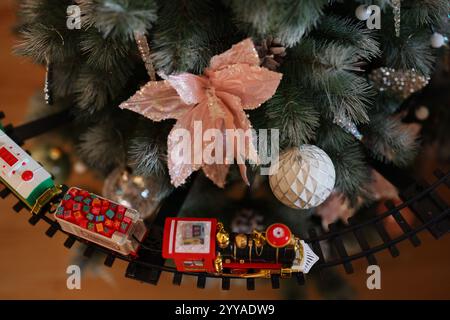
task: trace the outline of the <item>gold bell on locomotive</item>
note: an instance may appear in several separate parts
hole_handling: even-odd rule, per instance
[[[235,243],[237,247],[237,248],[242,249],[246,248],[248,243],[247,235],[245,234],[237,234],[235,237]]]
[[[224,228],[224,227],[222,223],[218,223],[217,226],[217,230],[216,239],[218,244],[220,248],[225,248],[229,245],[230,241],[230,237],[228,233]]]

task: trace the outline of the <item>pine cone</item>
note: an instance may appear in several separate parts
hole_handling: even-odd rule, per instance
[[[272,37],[268,37],[260,42],[260,44],[256,46],[257,51],[261,61],[261,66],[268,68],[270,70],[275,71],[279,67],[283,60],[283,58],[286,54],[286,48],[282,45],[280,40]]]

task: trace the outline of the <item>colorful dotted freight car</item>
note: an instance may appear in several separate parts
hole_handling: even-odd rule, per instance
[[[147,228],[137,211],[126,207],[78,188],[71,187],[63,197],[56,210],[55,217],[63,230],[95,243],[124,255],[129,255],[136,256],[140,246],[147,232]]]

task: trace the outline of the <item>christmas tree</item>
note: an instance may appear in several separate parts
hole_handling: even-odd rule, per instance
[[[193,188],[193,198],[187,206],[200,215],[212,214],[199,210],[207,202],[226,207],[226,201],[218,200],[240,181],[239,173],[252,186],[259,183],[269,186],[280,201],[264,214],[269,221],[273,212],[291,212],[288,207],[313,211],[331,197],[342,199],[351,209],[373,200],[371,158],[405,168],[413,160],[418,146],[416,133],[403,123],[399,111],[402,105],[412,94],[425,86],[432,74],[436,56],[446,40],[449,6],[448,0],[381,0],[375,1],[275,0],[192,0],[188,1],[130,0],[21,0],[19,15],[21,40],[16,52],[48,67],[46,91],[51,110],[65,110],[75,117],[70,134],[83,161],[106,177],[125,168],[135,176],[158,182],[160,198],[206,175],[213,183],[204,178],[205,186]],[[174,128],[192,130],[195,120],[203,122],[203,129],[218,129],[222,134],[227,129],[279,129],[279,158],[271,159],[280,166],[277,173],[262,175],[250,152],[254,145],[246,139],[242,153],[233,158],[234,164],[214,163],[177,164],[170,156],[177,143],[173,137]],[[228,66],[239,75],[222,75]],[[289,218],[303,224],[304,216],[294,215]],[[233,56],[229,50],[239,53]]]

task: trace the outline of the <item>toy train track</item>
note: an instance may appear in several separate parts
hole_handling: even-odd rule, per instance
[[[314,228],[309,231],[309,238],[303,240],[312,247],[319,260],[312,269],[321,272],[326,268],[342,265],[347,273],[353,273],[352,261],[365,258],[369,264],[378,264],[374,254],[387,249],[394,258],[400,253],[396,245],[405,240],[409,240],[415,248],[421,244],[417,234],[426,230],[431,233],[434,238],[438,239],[450,231],[450,208],[438,195],[436,191],[439,187],[450,188],[450,172],[444,173],[436,171],[437,180],[431,185],[421,182],[415,182],[401,190],[402,204],[395,206],[391,202],[386,202],[387,212],[361,222],[351,219],[348,226],[340,227],[336,224],[329,225],[329,232],[318,234]],[[86,245],[84,255],[89,258],[97,251],[106,255],[104,264],[110,268],[117,258],[128,262],[126,277],[156,285],[162,272],[168,272],[173,274],[173,284],[181,285],[183,275],[197,277],[197,288],[205,288],[207,278],[220,278],[222,282],[222,290],[229,290],[232,279],[243,279],[238,275],[229,275],[180,271],[175,267],[167,265],[165,260],[162,256],[162,232],[163,224],[169,213],[177,212],[176,206],[180,206],[187,193],[187,189],[179,189],[174,192],[163,204],[156,220],[149,229],[149,235],[144,239],[137,258],[123,255],[80,237],[63,229],[53,216],[54,210],[47,206],[29,219],[30,225],[35,225],[40,221],[50,225],[45,234],[52,238],[58,231],[68,236],[63,245],[70,249],[77,241]],[[44,120],[47,131],[60,124],[59,117],[54,117],[55,121],[48,118],[36,121],[32,125],[28,124],[17,128],[8,127],[8,134],[15,138],[14,132],[20,132],[20,142],[33,135],[25,129],[40,127],[39,131],[35,129],[36,135],[45,131],[38,124]],[[394,237],[386,230],[383,222],[390,218],[397,223],[401,230],[401,234]],[[402,210],[409,210],[417,217],[420,222],[413,226],[408,223],[402,214]],[[359,245],[360,251],[349,253],[345,240],[352,236]],[[277,274],[270,274],[272,288],[279,288],[281,276]],[[19,202],[12,208],[16,213],[30,206],[19,197]],[[335,255],[325,258],[323,251],[324,243],[330,244]],[[306,282],[302,272],[292,274],[301,286]],[[255,278],[246,278],[248,290],[255,290]],[[13,192],[6,186],[0,192],[0,197],[5,198]],[[376,233],[381,241],[375,243],[366,235]],[[57,201],[61,200],[63,193],[56,195]]]

